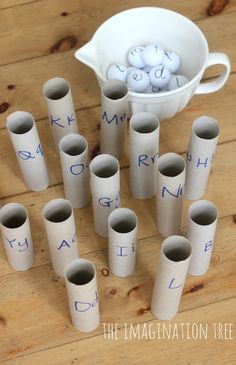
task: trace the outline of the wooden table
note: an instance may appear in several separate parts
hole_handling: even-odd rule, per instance
[[[42,85],[46,80],[55,76],[62,76],[70,81],[81,134],[88,139],[91,158],[97,151],[99,132],[99,90],[93,73],[85,66],[76,61],[73,56],[75,50],[89,40],[98,26],[108,17],[127,8],[141,6],[145,2],[138,0],[85,0],[0,0],[0,73],[1,87],[0,102],[1,132],[0,155],[1,178],[0,183],[1,205],[11,202],[23,203],[29,212],[36,255],[34,267],[26,272],[15,272],[8,266],[2,244],[0,248],[0,357],[4,364],[30,365],[45,364],[157,364],[164,365],[175,364],[208,365],[236,364],[236,352],[234,340],[227,339],[227,330],[223,338],[214,338],[213,323],[236,324],[236,265],[235,254],[236,196],[235,192],[236,172],[235,160],[236,150],[236,105],[235,101],[236,87],[236,49],[235,45],[236,27],[236,1],[231,1],[218,15],[208,16],[206,10],[210,1],[166,0],[146,1],[144,5],[161,6],[175,10],[189,17],[203,30],[209,43],[209,50],[223,52],[229,55],[232,65],[232,71],[226,86],[219,92],[201,96],[195,96],[185,110],[172,119],[163,121],[161,125],[161,153],[172,151],[185,154],[192,121],[203,114],[216,117],[222,127],[218,148],[205,198],[214,202],[218,207],[220,216],[211,267],[208,273],[201,277],[188,277],[179,313],[171,323],[209,324],[208,339],[126,339],[124,326],[133,328],[161,324],[150,312],[150,300],[160,246],[163,239],[155,228],[155,200],[139,201],[131,198],[128,186],[128,163],[127,152],[121,163],[122,205],[134,209],[140,219],[137,268],[132,277],[120,279],[110,274],[106,277],[107,259],[107,241],[95,235],[93,228],[91,205],[76,212],[76,218],[81,256],[91,259],[96,264],[101,304],[101,325],[96,331],[86,334],[76,332],[71,325],[64,282],[53,273],[41,214],[43,205],[51,199],[64,196],[59,161],[54,151],[46,109],[42,95]],[[8,114],[17,110],[31,111],[35,118],[50,170],[51,186],[45,191],[36,194],[28,190],[23,182],[4,122]],[[102,323],[118,323],[117,340],[104,338]],[[216,67],[207,71],[205,78],[215,78],[220,69]],[[186,212],[189,202],[185,202],[184,223],[186,223]],[[232,336],[236,335],[234,326]]]

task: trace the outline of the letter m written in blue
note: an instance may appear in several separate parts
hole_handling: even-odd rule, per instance
[[[111,118],[110,120],[109,118],[106,111],[105,110],[102,116],[102,120],[106,121],[108,124],[111,124],[114,120],[115,124],[118,124],[118,118],[116,114],[114,114]]]

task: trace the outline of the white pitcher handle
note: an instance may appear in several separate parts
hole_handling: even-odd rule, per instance
[[[231,67],[229,59],[227,55],[223,53],[209,53],[208,60],[206,68],[218,64],[224,65],[225,69],[217,79],[213,81],[205,83],[200,83],[196,90],[195,89],[195,94],[204,94],[214,92],[218,90],[223,87],[229,76]]]

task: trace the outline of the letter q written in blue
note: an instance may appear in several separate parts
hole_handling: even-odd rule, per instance
[[[18,155],[21,159],[26,160],[35,159],[35,155],[34,157],[30,151],[22,150],[20,151],[18,151]]]

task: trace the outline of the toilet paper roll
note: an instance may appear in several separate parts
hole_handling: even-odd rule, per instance
[[[138,219],[136,215],[132,210],[125,208],[117,208],[109,215],[108,220],[109,233],[108,234],[109,239],[108,250],[108,257],[109,267],[114,275],[122,277],[128,276],[132,274],[135,268],[136,254],[136,240],[138,223]]]
[[[193,203],[189,208],[188,214],[187,237],[192,245],[192,255],[188,272],[191,275],[197,276],[204,275],[208,271],[210,264],[212,253],[217,222],[217,217],[218,215],[216,206],[212,203],[206,200],[200,200]]]
[[[118,159],[122,156],[124,144],[126,123],[127,123],[128,109],[128,89],[125,83],[119,80],[108,80],[103,84],[101,92],[101,118],[100,141],[100,149],[101,153],[106,154],[110,154]]]
[[[108,154],[102,154],[97,156],[91,161],[90,165],[91,179],[90,178],[93,207],[93,214],[95,230],[97,234],[104,237],[108,237],[108,217],[111,212],[116,208],[120,207],[120,177],[119,164],[118,160],[114,157]]]
[[[24,181],[28,188],[33,191],[40,191],[46,189],[49,184],[49,179],[43,151],[33,116],[30,113],[22,111],[18,111],[11,114],[7,117],[7,127],[18,161]]]
[[[186,161],[186,176],[185,195],[186,199],[194,200],[199,199],[204,195],[206,188],[211,168],[215,155],[219,134],[220,130],[217,121],[213,118],[206,116],[202,116],[193,122],[191,135],[189,143]]]
[[[167,237],[174,234],[178,234],[181,228],[182,208],[184,190],[185,176],[185,160],[179,155],[175,153],[166,153],[159,158],[156,163],[156,193],[157,227],[159,231],[163,236]]]
[[[178,311],[183,289],[188,269],[191,256],[191,243],[185,238],[181,236],[171,236],[165,239],[161,247],[160,257],[152,296],[151,305],[151,311],[155,317],[161,320],[170,320],[176,315]]]
[[[76,116],[74,108],[70,85],[68,81],[60,77],[56,77],[49,80],[44,84],[43,89],[43,94],[47,105],[49,117],[52,133],[56,148],[58,151],[58,144],[62,137],[70,133],[78,133],[78,128]]]
[[[33,245],[32,242],[31,233],[27,210],[23,205],[16,203],[10,203],[0,208],[0,226],[4,245],[9,265],[16,271],[23,271],[27,270],[32,267],[34,259]]]
[[[81,208],[86,206],[89,204],[90,194],[89,181],[88,158],[88,147],[87,140],[82,136],[78,134],[69,134],[61,139],[59,145],[60,154],[62,170],[64,186],[64,190],[66,199],[70,200],[73,208]]]
[[[154,114],[146,112],[141,112],[133,115],[130,120],[130,133],[129,137],[130,153],[130,168],[129,173],[131,194],[138,199],[147,199],[152,197],[155,193],[154,174],[154,161],[158,158],[159,150],[159,120]]]
[[[75,329],[84,332],[89,332],[95,330],[100,323],[99,304],[98,290],[97,288],[96,271],[95,266],[88,260],[80,258],[73,261],[66,266],[65,270],[65,274],[66,286],[70,309],[71,316],[73,325]]]
[[[70,202],[64,199],[55,199],[50,201],[44,206],[43,211],[43,216],[44,224],[48,240],[49,247],[52,261],[53,268],[58,276],[63,276],[64,272],[65,266],[78,256],[77,240],[75,222],[74,220],[73,209]]]

